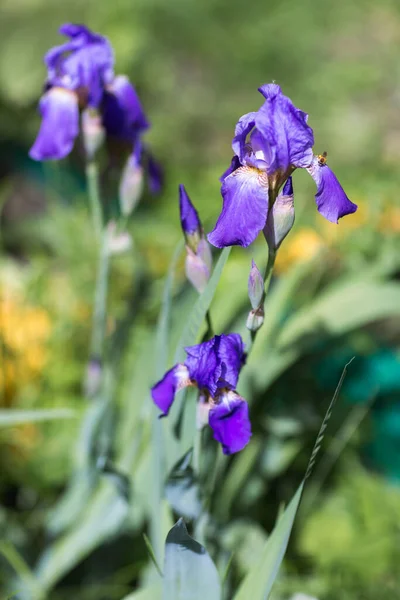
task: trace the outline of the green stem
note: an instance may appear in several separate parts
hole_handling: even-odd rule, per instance
[[[266,268],[264,276],[264,301],[269,289],[270,284],[273,272],[273,270],[276,258],[276,251],[270,248],[269,247],[268,259]]]
[[[92,161],[87,163],[86,168],[86,175],[90,208],[94,230],[99,241],[102,235],[103,225],[102,205],[101,204],[99,189],[99,185],[98,168],[96,162]]]
[[[201,454],[202,442],[202,429],[196,429],[194,440],[193,451],[193,468],[196,474],[198,479],[200,478]]]
[[[94,303],[93,319],[92,324],[92,334],[90,348],[90,357],[102,360],[104,352],[104,343],[106,323],[107,296],[108,290],[109,260],[108,233],[105,228],[102,235],[102,242],[98,266]]]
[[[91,341],[90,346],[90,358],[103,359],[107,301],[108,286],[109,264],[108,233],[106,228],[103,223],[102,207],[99,189],[99,175],[97,165],[95,161],[89,161],[86,166],[87,186],[93,224],[98,239],[101,243],[99,258],[95,291]]]

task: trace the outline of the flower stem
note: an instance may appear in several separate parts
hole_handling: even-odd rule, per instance
[[[101,200],[100,201],[99,185],[98,168],[95,161],[91,161],[86,163],[86,176],[91,215],[95,232],[98,240],[101,239],[103,227],[103,220]]]
[[[266,268],[264,276],[264,302],[265,300],[266,295],[267,295],[271,280],[274,266],[276,258],[276,251],[270,248],[269,247],[268,259]]]
[[[202,429],[196,429],[194,440],[193,451],[193,468],[198,479],[200,479],[201,456],[202,440]]]
[[[92,333],[90,347],[90,357],[102,361],[104,352],[104,341],[106,325],[106,314],[108,286],[109,262],[108,234],[105,228],[102,234],[102,241],[99,258],[96,285],[94,301],[94,306],[92,326]]]

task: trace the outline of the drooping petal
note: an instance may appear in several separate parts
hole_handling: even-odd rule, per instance
[[[138,134],[149,128],[149,123],[147,120],[138,96],[134,88],[126,76],[117,76],[108,88],[103,100],[103,123],[108,135],[129,141],[134,141]]]
[[[223,208],[214,229],[208,236],[210,243],[219,248],[234,245],[247,246],[253,242],[265,224],[268,211],[268,181],[266,173],[251,167],[241,167],[235,171],[223,181],[221,191],[223,198]]]
[[[315,196],[318,210],[326,219],[336,224],[339,218],[349,214],[353,213],[358,209],[357,205],[350,201],[332,170],[325,164],[321,164],[316,155],[307,170],[313,178],[317,186],[317,192]]]
[[[176,394],[179,390],[191,385],[188,369],[183,364],[179,364],[174,367],[165,373],[163,378],[151,388],[151,392],[152,398],[157,407],[161,410],[164,415],[167,415],[174,400]]]
[[[237,392],[230,391],[220,396],[219,403],[213,406],[209,413],[209,424],[213,430],[214,438],[222,445],[223,453],[227,455],[235,453],[243,449],[249,442],[251,435],[251,427],[247,402],[236,393]]]
[[[36,140],[29,153],[34,160],[55,160],[62,159],[70,153],[74,144],[75,139],[79,132],[79,115],[78,102],[74,93],[60,88],[52,88],[43,96],[40,102],[39,109],[42,116],[42,123]]]
[[[241,166],[241,164],[239,159],[235,154],[232,158],[230,166],[224,172],[219,179],[221,183],[223,182],[226,177],[232,173]]]
[[[247,136],[251,131],[255,124],[256,112],[251,112],[246,114],[241,117],[236,125],[235,130],[235,135],[232,142],[232,148],[234,152],[237,156],[243,165],[244,157],[247,154],[246,141]]]
[[[155,195],[159,194],[162,190],[164,181],[164,173],[163,169],[161,165],[154,157],[151,152],[146,149],[147,160],[148,182],[149,189],[151,194]]]
[[[181,224],[184,234],[192,234],[196,232],[200,232],[202,228],[198,213],[191,201],[189,197],[183,184],[179,184],[179,195],[180,217]]]
[[[211,396],[215,396],[218,388],[218,384],[222,370],[221,361],[218,356],[219,336],[215,336],[210,340],[203,343],[185,348],[187,355],[184,365],[188,368],[189,372],[190,378],[195,381],[200,390],[204,389],[208,391]]]
[[[290,99],[282,94],[280,87],[276,84],[267,84],[259,88],[265,99],[264,104],[256,114],[255,126],[271,147],[270,162],[267,173],[272,174],[278,171],[286,173],[290,166],[305,167],[310,164],[312,155],[312,147],[314,143],[313,131],[307,123],[307,114],[294,106]]]
[[[233,389],[236,387],[240,371],[245,361],[244,344],[240,335],[235,333],[226,335],[216,336],[219,340],[217,351],[218,357],[222,367],[220,378],[218,385],[220,387],[229,387]]]

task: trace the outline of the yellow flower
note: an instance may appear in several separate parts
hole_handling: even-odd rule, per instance
[[[303,228],[297,232],[290,234],[279,249],[275,265],[275,271],[279,274],[285,272],[294,264],[307,261],[314,257],[317,253],[324,245],[323,239],[311,228]]]
[[[0,340],[2,352],[0,370],[0,387],[2,402],[7,405],[12,402],[17,390],[37,377],[42,370],[47,360],[47,344],[51,330],[51,321],[49,315],[43,308],[24,305],[21,295],[2,289],[0,293]]]

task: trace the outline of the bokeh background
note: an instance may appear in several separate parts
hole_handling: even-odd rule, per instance
[[[220,211],[219,176],[230,163],[233,129],[240,115],[260,107],[259,85],[273,81],[306,113],[315,133],[315,153],[328,152],[328,161],[359,211],[336,225],[327,222],[315,211],[313,182],[306,173],[295,173],[296,224],[279,253],[272,289],[287,285],[293,291],[280,313],[281,323],[298,316],[282,345],[294,343],[294,355],[268,379],[265,370],[273,370],[274,337],[260,342],[246,384],[255,398],[252,412],[258,449],[241,462],[241,472],[228,471],[225,522],[221,534],[226,548],[239,546],[235,575],[238,580],[259,550],[282,502],[287,502],[302,476],[320,421],[345,363],[355,355],[326,442],[328,449],[315,480],[317,500],[310,495],[292,542],[285,570],[274,594],[283,600],[299,590],[321,598],[400,598],[399,560],[400,462],[400,197],[400,5],[397,1],[259,0],[150,0],[86,1],[2,0],[0,7],[0,195],[1,210],[0,307],[0,405],[2,409],[72,408],[75,419],[0,427],[0,579],[6,587],[21,557],[32,568],[51,539],[46,528],[52,511],[75,467],[76,442],[86,404],[81,388],[88,355],[97,248],[87,209],[83,161],[79,146],[68,160],[40,165],[27,157],[40,123],[37,107],[45,75],[42,55],[61,40],[56,30],[64,22],[80,22],[108,37],[115,49],[116,72],[127,74],[137,88],[152,126],[145,138],[165,170],[165,190],[157,197],[145,194],[129,225],[135,249],[112,262],[108,326],[110,336],[130,314],[119,397],[135,402],[135,391],[127,384],[137,362],[154,335],[164,276],[180,234],[177,195],[178,183],[184,183],[209,232]],[[145,527],[144,518],[134,530],[102,542],[62,575],[51,598],[120,598],[134,590],[147,555],[139,531]],[[218,329],[227,331],[246,308],[246,286],[251,257],[266,261],[265,241],[260,238],[250,250],[235,249],[219,286],[214,312]],[[176,282],[176,306],[189,306],[194,296],[185,290],[182,264]],[[116,209],[116,193],[110,188],[106,201],[111,215]],[[296,329],[308,313],[310,322],[300,334]],[[20,553],[10,569],[10,547]],[[328,289],[323,310],[318,303]],[[270,310],[279,309],[279,295]],[[175,328],[183,326],[176,314]]]

